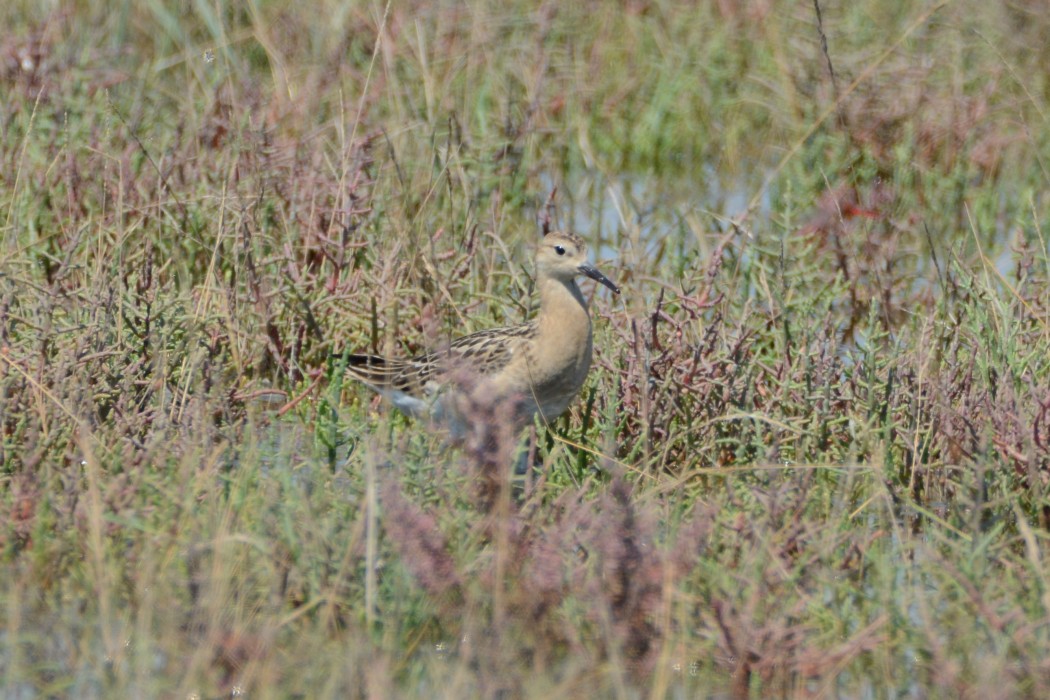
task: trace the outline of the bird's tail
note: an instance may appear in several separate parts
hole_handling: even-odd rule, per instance
[[[363,354],[333,354],[333,358],[338,364],[345,359],[346,364],[345,369],[350,376],[357,380],[377,388],[387,388],[393,385],[395,379],[403,369],[403,362],[389,360],[379,356]]]

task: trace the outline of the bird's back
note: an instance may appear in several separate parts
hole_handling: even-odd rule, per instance
[[[400,410],[417,417],[433,417],[435,403],[441,400],[443,390],[463,392],[501,375],[518,357],[525,358],[524,347],[535,334],[535,324],[529,323],[516,326],[483,330],[454,340],[444,349],[420,355],[410,359],[392,359],[366,354],[354,354],[347,356],[347,373],[391,400]]]

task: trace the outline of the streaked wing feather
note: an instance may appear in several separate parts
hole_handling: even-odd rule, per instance
[[[517,344],[534,336],[536,329],[533,323],[509,327],[484,330],[456,339],[444,350],[423,354],[411,359],[389,359],[371,355],[357,354],[348,356],[347,371],[355,378],[380,390],[390,389],[421,397],[431,393],[443,374],[458,368],[463,368],[484,376],[490,376],[502,370],[510,362]]]
[[[520,340],[526,340],[535,334],[534,324],[523,324],[518,326],[499,328],[480,331],[453,341],[449,348],[450,364],[464,367],[484,376],[490,376],[499,372],[508,365]]]

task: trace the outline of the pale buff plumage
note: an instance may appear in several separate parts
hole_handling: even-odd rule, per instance
[[[551,231],[536,247],[536,283],[541,302],[536,318],[522,325],[485,330],[454,340],[446,348],[411,359],[390,359],[368,355],[349,355],[347,372],[392,401],[403,412],[449,428],[459,436],[473,419],[468,406],[486,405],[490,407],[513,401],[511,415],[518,428],[529,423],[537,413],[548,423],[564,412],[582,388],[592,361],[592,327],[586,301],[575,281],[579,275],[591,277],[618,294],[620,289],[587,261],[585,243],[576,235]]]

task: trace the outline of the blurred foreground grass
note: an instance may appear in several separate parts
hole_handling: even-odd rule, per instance
[[[1050,690],[1050,604],[1044,548],[1050,523],[1050,259],[1047,248],[1050,20],[1038,2],[861,2],[823,9],[824,54],[813,8],[763,2],[367,5],[358,3],[99,3],[13,2],[0,9],[0,321],[0,694],[6,697],[427,696],[1045,696]],[[330,353],[349,347],[408,354],[464,332],[525,319],[531,307],[527,249],[547,195],[556,185],[559,220],[585,237],[625,289],[624,303],[596,294],[596,370],[572,414],[536,435],[543,468],[511,485],[499,455],[448,449],[340,378]]]

